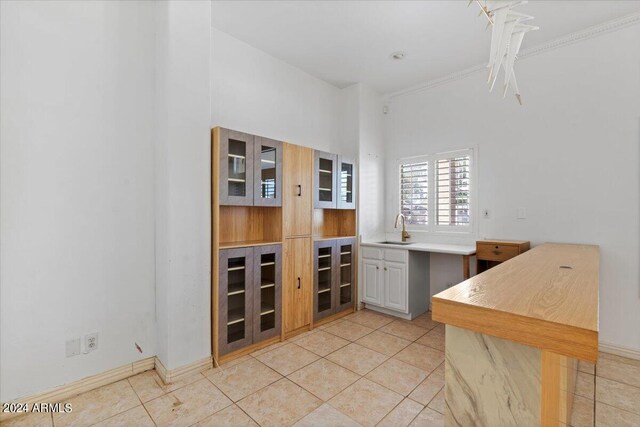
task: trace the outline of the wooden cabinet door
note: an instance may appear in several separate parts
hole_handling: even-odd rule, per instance
[[[337,207],[337,196],[336,192],[337,186],[337,155],[319,151],[314,151],[314,208],[321,209],[329,209]]]
[[[254,202],[253,192],[254,188],[254,136],[240,132],[222,128],[220,130],[220,157],[219,172],[220,176],[219,187],[219,197],[221,205],[232,205],[251,206]]]
[[[254,206],[282,206],[282,182],[283,142],[256,136],[254,140],[254,187],[253,192],[254,202]]]
[[[408,310],[408,297],[407,264],[398,262],[384,261],[384,306],[390,309],[401,311],[406,313]]]
[[[253,280],[254,284],[253,297],[253,343],[280,335],[282,314],[281,308],[282,300],[281,288],[282,280],[282,261],[281,244],[253,247]]]
[[[313,272],[314,276],[313,299],[313,308],[314,320],[316,321],[335,313],[335,304],[336,284],[338,280],[339,266],[339,257],[336,252],[336,240],[314,241],[314,249],[313,256],[314,268]]]
[[[355,299],[356,279],[356,238],[344,238],[335,240],[337,264],[337,272],[335,284],[334,299],[335,313],[353,307]]]
[[[312,232],[313,168],[313,149],[284,143],[283,177],[284,237],[310,236]]]
[[[337,168],[337,183],[336,187],[337,199],[337,209],[355,209],[356,207],[357,175],[355,162],[352,160],[338,155]]]
[[[285,239],[284,252],[284,278],[283,285],[284,299],[283,312],[285,333],[289,332],[310,324],[311,320],[311,304],[313,283],[312,281],[311,238],[308,237],[304,238],[297,238]]]
[[[220,250],[219,255],[218,322],[218,346],[220,356],[252,344],[253,340],[253,248],[232,249]]]
[[[362,261],[362,276],[363,290],[362,301],[366,303],[382,306],[384,302],[383,293],[383,261],[363,258]]]

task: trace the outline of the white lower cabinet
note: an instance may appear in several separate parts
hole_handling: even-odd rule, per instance
[[[363,258],[362,262],[363,282],[363,295],[362,300],[367,303],[379,305],[383,305],[384,300],[383,295],[384,288],[382,284],[383,280],[382,270],[383,268],[383,261],[367,259]]]
[[[384,306],[388,308],[404,312],[408,312],[408,305],[407,296],[408,292],[407,271],[407,264],[397,262],[385,261],[383,266],[384,278]]]
[[[369,308],[405,318],[411,319],[425,312],[428,306],[429,288],[429,261],[428,254],[406,250],[369,247],[362,245],[361,252],[362,295],[361,299]]]

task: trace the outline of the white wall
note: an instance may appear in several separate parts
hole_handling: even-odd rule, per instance
[[[513,98],[503,99],[496,93],[488,94],[483,72],[438,87],[393,98],[387,122],[387,230],[392,231],[390,219],[395,211],[394,163],[397,157],[444,151],[461,146],[478,146],[479,202],[475,209],[490,209],[490,219],[479,219],[479,238],[529,239],[535,245],[547,241],[599,244],[601,252],[600,299],[600,340],[640,351],[639,200],[640,80],[640,24],[523,59],[516,65],[525,105],[521,108]],[[432,262],[432,286],[443,289],[448,278],[458,279],[461,274],[459,265],[451,258],[443,262]],[[516,220],[516,211],[520,206],[527,209],[528,219]],[[429,238],[413,233],[419,239]]]
[[[156,2],[156,114],[155,118],[156,158],[156,278],[158,321],[157,335],[158,343],[158,356],[166,368],[172,369],[209,357],[211,353],[210,276],[211,263],[210,236],[210,122],[211,108],[210,79],[211,3],[207,1]]]
[[[340,89],[320,80],[214,28],[212,32],[211,94],[212,112],[211,125],[225,127],[326,151],[352,156],[356,154],[355,145],[344,143],[341,137],[342,122],[343,96]]]
[[[1,10],[1,108],[0,290],[0,316],[2,328],[0,347],[0,401],[8,401],[154,355],[154,252],[153,105],[154,5],[149,2],[25,2],[1,1]],[[99,331],[99,350],[89,354],[65,358],[65,340]],[[135,341],[145,350],[141,355],[134,348]]]
[[[385,207],[384,200],[385,178],[385,159],[383,99],[379,94],[369,87],[363,84],[359,84],[359,147],[359,231],[362,236],[372,236],[384,233],[384,223]]]

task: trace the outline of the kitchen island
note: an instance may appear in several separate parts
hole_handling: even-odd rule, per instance
[[[598,298],[599,250],[597,246],[547,243],[531,250],[434,296],[432,301],[433,319],[446,324],[446,356],[445,375],[446,425],[528,426],[568,424],[572,406],[578,360],[596,362],[598,352]]]

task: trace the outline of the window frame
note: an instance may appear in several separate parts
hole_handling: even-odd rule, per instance
[[[478,210],[476,206],[477,194],[477,148],[471,147],[424,155],[400,158],[396,162],[396,198],[395,202],[396,212],[401,212],[401,166],[404,164],[428,162],[428,179],[427,183],[428,189],[428,223],[425,225],[405,224],[408,231],[433,233],[433,234],[444,235],[448,234],[455,235],[470,235],[476,233],[477,215]],[[469,190],[470,194],[469,201],[469,221],[468,225],[437,225],[437,199],[436,195],[437,189],[436,177],[437,169],[437,161],[444,159],[455,157],[463,157],[469,156],[470,179]]]

